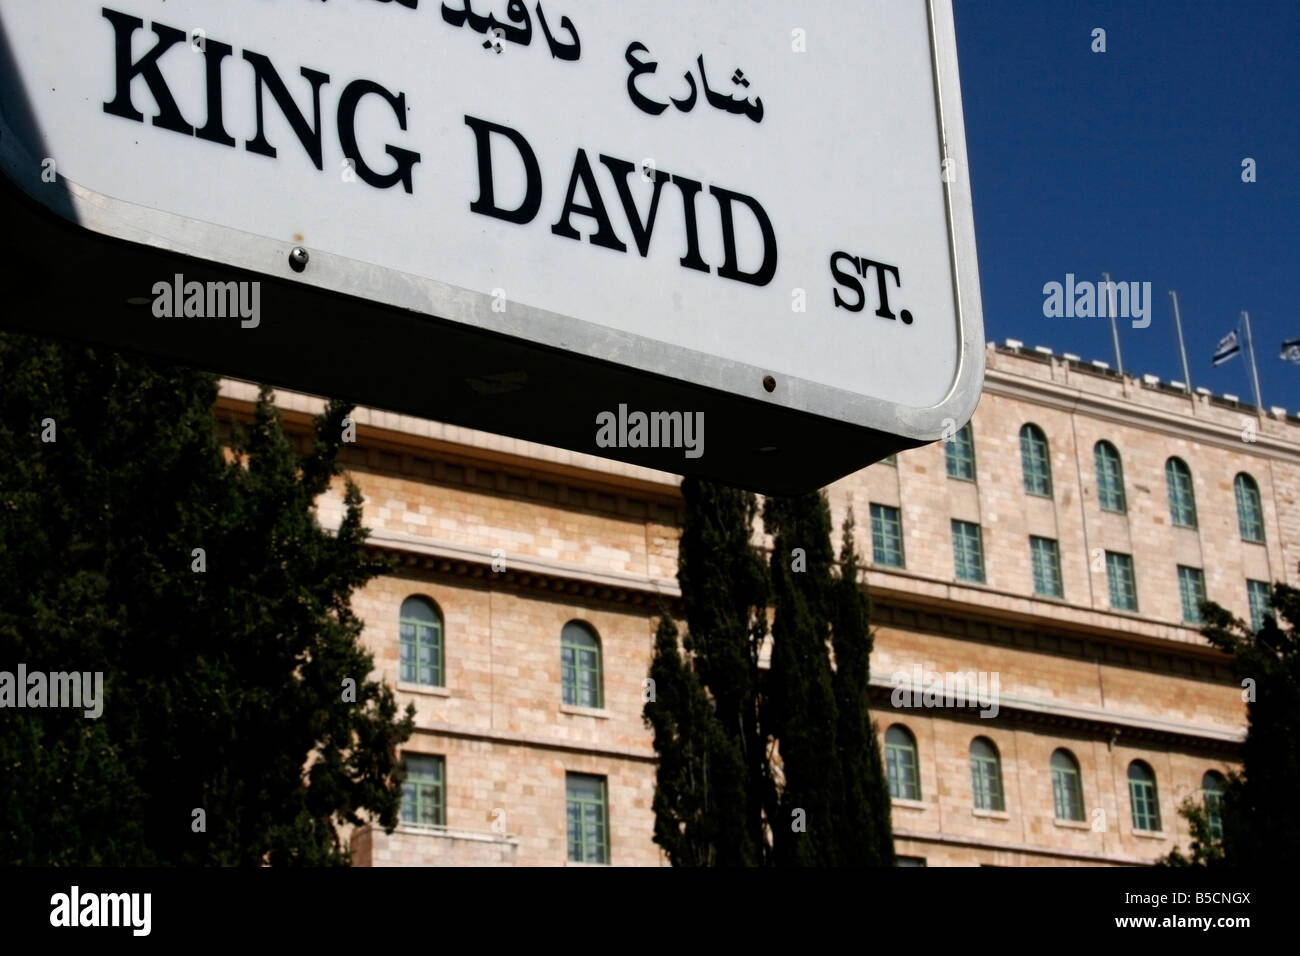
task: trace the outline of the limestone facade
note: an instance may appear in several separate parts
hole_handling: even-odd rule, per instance
[[[989,346],[985,392],[972,421],[976,480],[948,478],[943,441],[907,452],[838,481],[828,491],[836,526],[852,506],[874,607],[873,702],[879,733],[901,723],[915,738],[920,799],[893,801],[897,853],[928,865],[1094,865],[1151,862],[1188,838],[1178,803],[1199,793],[1204,774],[1234,767],[1246,729],[1242,690],[1220,656],[1183,617],[1177,566],[1200,569],[1208,597],[1248,620],[1247,580],[1300,582],[1300,421],[1275,409],[1265,413],[1210,395],[1194,395],[1039,352]],[[363,407],[354,411],[358,441],[344,447],[344,467],[361,488],[372,545],[394,556],[396,571],[369,584],[355,599],[377,672],[417,709],[417,729],[406,751],[442,757],[444,826],[362,830],[351,837],[358,865],[567,865],[566,774],[604,779],[609,864],[663,865],[653,834],[654,754],[641,715],[657,609],[677,598],[676,541],[683,511],[675,475]],[[442,616],[442,686],[430,687],[401,681],[399,621],[403,601],[414,595],[431,600]],[[570,621],[584,621],[599,636],[602,691],[599,708],[563,702],[560,634]],[[920,674],[996,678],[998,707],[898,707],[894,688]],[[969,752],[977,736],[992,743],[1000,762],[1004,809],[975,809]],[[1084,820],[1055,819],[1051,760],[1057,749],[1069,750],[1079,765]],[[1019,433],[1027,422],[1041,427],[1050,447],[1051,497],[1026,493]],[[872,563],[871,504],[900,509],[904,562],[901,569]],[[1103,439],[1120,452],[1127,509],[1122,515],[1100,508],[1094,446]],[[985,582],[957,581],[951,525],[953,519],[980,525]],[[1174,526],[1164,470],[1171,455],[1185,461],[1192,475],[1198,526]],[[1135,759],[1155,773],[1160,830],[1136,829],[1127,774]],[[1029,535],[1057,541],[1063,596],[1036,596]],[[1265,541],[1242,541],[1233,481],[1244,472],[1259,488]],[[1138,610],[1111,608],[1106,551],[1132,557]],[[304,431],[320,400],[281,391],[276,396],[290,430]],[[257,390],[243,382],[223,381],[219,408],[247,415]],[[318,508],[327,527],[342,515],[342,486],[336,485]]]

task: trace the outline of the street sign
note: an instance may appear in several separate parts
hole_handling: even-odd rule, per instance
[[[167,0],[0,0],[0,143],[6,252],[34,281],[5,324],[141,349],[222,371],[678,472],[699,473],[767,492],[807,491],[898,450],[937,439],[971,417],[983,379],[983,334],[952,13],[949,0],[849,0],[801,5],[773,0],[716,3],[574,0]]]

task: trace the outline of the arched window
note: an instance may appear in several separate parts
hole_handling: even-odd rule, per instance
[[[1134,830],[1159,831],[1161,827],[1155,774],[1146,763],[1136,760],[1129,765],[1128,776]]]
[[[1080,772],[1078,762],[1070,752],[1064,749],[1058,749],[1051,756],[1051,769],[1055,817],[1060,820],[1079,821],[1084,820],[1084,813]]]
[[[594,708],[602,708],[603,696],[600,641],[596,633],[589,625],[579,621],[571,621],[565,625],[562,632],[561,665],[562,669],[563,701],[566,705]]]
[[[971,424],[968,422],[945,442],[946,468],[949,477],[965,480],[974,481],[976,476],[975,467],[975,457]]]
[[[886,731],[885,743],[887,774],[891,798],[921,800],[919,781],[917,750],[915,739],[910,731],[901,725],[895,724]]]
[[[1171,519],[1174,525],[1191,528],[1197,528],[1197,517],[1193,485],[1190,469],[1184,461],[1176,457],[1172,457],[1167,460],[1165,468]]]
[[[1223,775],[1215,771],[1209,771],[1204,774],[1202,782],[1202,791],[1207,813],[1207,821],[1211,836],[1215,839],[1221,839],[1223,835],[1222,810],[1222,799],[1227,784]]]
[[[1033,424],[1024,424],[1019,433],[1025,491],[1030,494],[1052,497],[1052,486],[1049,448],[1046,436],[1042,429]]]
[[[1000,759],[994,743],[985,737],[977,737],[972,742],[970,748],[970,760],[972,780],[973,802],[976,809],[999,811],[1005,811]]]
[[[1099,502],[1103,510],[1126,513],[1126,502],[1121,459],[1118,451],[1112,443],[1103,440],[1096,443],[1094,450],[1095,465]]]
[[[1264,539],[1264,528],[1260,492],[1257,484],[1252,477],[1244,473],[1240,473],[1235,478],[1234,483],[1240,534],[1243,541],[1263,543]]]
[[[429,599],[413,595],[402,603],[400,611],[400,664],[399,679],[404,682],[439,687],[443,686],[444,661],[443,656],[443,618],[436,605]]]

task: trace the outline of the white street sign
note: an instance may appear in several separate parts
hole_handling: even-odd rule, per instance
[[[775,408],[898,437],[895,448],[932,440],[973,412],[983,375],[983,332],[950,0],[655,2],[644,0],[166,0],[0,0],[5,85],[0,93],[0,169],[23,193],[94,233],[361,299],[626,369],[716,391],[752,404],[754,415]],[[248,349],[277,315],[245,330]],[[616,408],[617,393],[592,406]]]

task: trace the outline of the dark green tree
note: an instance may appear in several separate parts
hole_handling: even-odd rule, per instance
[[[1208,809],[1199,800],[1185,804],[1182,812],[1192,827],[1191,857],[1175,851],[1165,861],[1174,865],[1222,863],[1231,866],[1288,866],[1300,851],[1300,823],[1293,810],[1300,787],[1300,644],[1295,628],[1300,619],[1300,590],[1275,582],[1271,595],[1271,609],[1258,632],[1213,602],[1202,603],[1205,636],[1215,646],[1232,656],[1235,675],[1242,682],[1247,701],[1248,731],[1243,747],[1241,773],[1230,775],[1220,802],[1221,836],[1209,828]]]
[[[833,684],[837,715],[836,748],[844,792],[841,813],[835,830],[840,864],[852,866],[893,866],[895,861],[891,821],[891,805],[876,728],[869,713],[870,654],[874,645],[870,627],[870,602],[860,578],[860,564],[854,545],[854,515],[850,508],[843,523],[839,575],[834,584],[832,630],[835,670]]]
[[[726,735],[692,665],[682,657],[677,626],[666,610],[659,621],[650,674],[655,695],[644,703],[644,722],[653,729],[655,750],[658,755],[653,809],[655,814],[655,842],[663,848],[673,866],[713,866],[725,862],[729,864],[752,863],[756,860],[735,858],[733,848],[745,847],[743,818],[734,813],[734,808],[746,806],[746,770],[741,752]]]
[[[666,616],[660,623],[651,675],[655,680],[656,699],[644,706],[645,721],[653,730],[660,760],[655,801],[656,839],[675,865],[753,866],[768,862],[770,855],[765,826],[765,795],[771,789],[767,744],[759,724],[759,653],[766,630],[767,576],[763,559],[751,542],[758,502],[751,493],[688,477],[681,484],[686,516],[679,548],[678,576],[688,632],[679,650],[676,627]]]
[[[372,818],[388,829],[395,825],[402,773],[396,750],[412,731],[411,709],[400,719],[390,689],[369,679],[373,658],[358,643],[363,624],[351,611],[351,595],[384,566],[366,552],[358,490],[348,481],[341,526],[330,534],[316,522],[315,503],[335,474],[345,405],[331,402],[315,424],[314,446],[302,457],[294,452],[265,389],[260,395],[253,424],[222,441],[215,417],[216,380],[212,375],[155,365],[102,350],[0,333],[0,670],[103,672],[103,714],[96,720],[70,709],[7,709],[0,725],[0,860],[15,864],[191,865],[338,864],[348,861],[338,827]],[[204,812],[206,831],[198,833],[196,809]]]
[[[776,863],[783,866],[831,866],[839,864],[838,830],[845,811],[844,790],[837,738],[839,722],[830,656],[830,622],[832,614],[834,585],[830,513],[824,494],[815,492],[796,497],[767,497],[763,507],[764,528],[773,538],[771,561],[773,608],[771,665],[762,701],[762,728],[776,740],[780,759],[780,797],[770,815]]]

